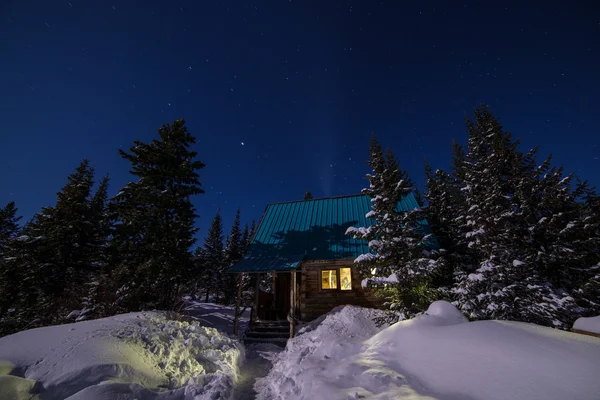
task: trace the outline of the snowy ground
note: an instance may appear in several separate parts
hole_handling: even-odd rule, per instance
[[[448,302],[434,302],[425,315],[380,330],[369,321],[375,311],[351,306],[337,308],[325,317],[304,328],[297,337],[289,341],[285,351],[276,356],[274,366],[268,376],[256,382],[258,399],[401,399],[473,400],[477,399],[510,400],[596,400],[600,398],[600,339],[518,322],[496,321],[469,322]]]
[[[600,315],[595,317],[589,317],[587,318],[583,317],[576,320],[573,326],[573,330],[574,329],[597,334],[600,334]]]
[[[269,345],[250,345],[245,348],[246,355],[244,363],[241,365],[237,381],[234,390],[234,400],[248,400],[255,399],[257,394],[254,388],[254,384],[257,378],[262,378],[267,375],[272,366],[272,361],[282,350],[279,346]],[[184,309],[184,313],[205,326],[213,327],[225,333],[232,333],[235,311],[233,307],[222,306],[210,303],[205,303],[189,301]],[[242,332],[248,327],[250,310],[247,310],[241,317],[239,331]]]
[[[35,329],[0,338],[0,399],[26,399],[43,400],[66,399],[168,400],[183,399],[259,399],[268,400],[291,399],[327,400],[367,398],[371,399],[506,400],[598,400],[600,392],[600,339],[517,322],[497,321],[468,322],[452,305],[444,302],[433,303],[425,315],[384,328],[377,328],[371,320],[381,311],[350,306],[338,307],[327,315],[302,327],[297,337],[289,341],[284,352],[275,346],[263,345],[244,347],[227,332],[232,332],[233,308],[190,302],[186,308],[193,322],[170,321],[159,312],[135,313],[66,325]],[[247,314],[241,322],[247,324]]]
[[[161,313],[147,312],[127,314],[101,319],[23,331],[0,339],[0,398],[5,399],[139,399],[150,399],[219,398],[231,398],[244,354],[242,345],[211,327],[204,327],[199,324],[167,320]]]
[[[195,399],[230,399],[243,400],[257,398],[253,387],[256,378],[265,376],[272,367],[271,359],[282,350],[275,346],[249,346],[246,350],[233,336],[234,308],[207,303],[188,302],[184,313],[192,322],[166,320],[165,314],[157,312],[134,313],[72,324],[35,329],[0,338],[0,399],[37,399],[42,400],[65,399],[123,399],[156,400]],[[249,313],[245,312],[240,321],[241,331],[247,326]]]
[[[203,326],[215,328],[224,333],[233,335],[233,330],[235,311],[235,307],[224,306],[212,303],[206,303],[188,300],[182,311],[182,313],[189,316]],[[248,308],[241,317],[239,327],[241,333],[247,328],[249,321],[250,311]]]
[[[282,350],[282,348],[276,345],[264,344],[251,345],[246,347],[246,358],[244,363],[240,369],[239,378],[234,391],[234,400],[252,400],[257,398],[257,393],[254,387],[257,379],[264,378],[270,371],[273,365],[273,361]]]

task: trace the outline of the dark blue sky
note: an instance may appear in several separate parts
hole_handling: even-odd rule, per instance
[[[206,193],[196,198],[202,237],[219,205],[228,231],[236,208],[240,206],[243,220],[258,219],[268,202],[300,199],[308,188],[317,197],[357,193],[365,186],[367,150],[371,132],[392,149],[414,180],[423,183],[423,161],[426,156],[435,167],[448,167],[452,137],[465,143],[464,114],[485,102],[515,136],[522,138],[525,149],[541,143],[541,154],[553,152],[557,163],[600,186],[600,7],[594,2],[484,2],[324,1],[100,1],[41,1],[3,0],[0,11],[0,205],[14,200],[26,219],[55,200],[55,194],[81,159],[87,156],[96,167],[98,175],[111,174],[113,195],[128,179],[128,163],[118,157],[117,148],[128,148],[134,140],[151,141],[160,125],[184,116],[197,140],[199,159],[208,165],[200,174]]]

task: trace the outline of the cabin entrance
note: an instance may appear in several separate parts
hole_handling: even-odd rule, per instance
[[[259,290],[258,297],[258,310],[257,315],[260,320],[287,320],[287,316],[290,310],[291,302],[291,285],[292,277],[290,272],[272,272],[272,278],[271,293]],[[299,282],[297,282],[297,286],[299,286]]]

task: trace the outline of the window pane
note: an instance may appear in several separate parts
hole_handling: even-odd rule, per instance
[[[351,269],[352,268],[340,268],[340,276],[341,290],[352,290]]]
[[[335,270],[323,270],[322,273],[322,289],[336,289],[337,287],[337,271]]]

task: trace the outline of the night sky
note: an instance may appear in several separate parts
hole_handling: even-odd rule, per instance
[[[13,199],[26,219],[56,200],[55,195],[82,158],[88,157],[96,168],[98,177],[108,173],[112,178],[110,194],[115,194],[129,179],[129,164],[118,156],[117,148],[127,149],[134,140],[151,141],[161,124],[183,117],[197,140],[198,158],[207,165],[200,175],[206,194],[195,197],[201,238],[220,205],[227,232],[239,205],[244,222],[259,218],[267,203],[300,199],[308,188],[317,197],[358,193],[366,184],[368,144],[373,131],[385,147],[390,146],[413,179],[423,184],[423,161],[427,157],[434,167],[448,167],[452,137],[465,143],[464,115],[481,103],[487,103],[506,128],[522,139],[523,151],[539,143],[541,154],[554,153],[555,161],[600,187],[600,6],[594,2],[513,2],[383,1],[231,1],[43,1],[3,0],[0,10],[0,207]]]

